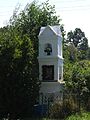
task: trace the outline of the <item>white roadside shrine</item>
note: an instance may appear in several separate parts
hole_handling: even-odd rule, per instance
[[[62,47],[62,36],[61,32],[60,27],[59,25],[55,26],[51,26],[41,27],[40,32],[38,37],[39,39],[39,54],[38,58],[39,66],[39,78],[41,82],[41,86],[40,93],[45,94],[43,95],[53,93],[55,95],[61,91],[63,86],[63,64]]]

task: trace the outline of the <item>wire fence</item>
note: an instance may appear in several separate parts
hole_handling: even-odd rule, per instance
[[[79,112],[81,109],[90,110],[90,97],[87,97],[89,98],[85,101],[82,96],[81,96],[77,93],[71,93],[61,92],[57,94],[51,93],[45,95],[41,93],[39,99],[39,104],[38,104],[34,106],[34,112],[36,116],[41,116],[41,117],[45,116],[49,116],[51,113],[51,111],[58,112],[54,110],[56,110],[56,106],[58,107],[57,110],[58,109],[60,113],[61,107],[62,109],[63,107],[62,112],[69,112],[68,111],[72,113],[73,112]],[[64,108],[64,111],[63,110]]]

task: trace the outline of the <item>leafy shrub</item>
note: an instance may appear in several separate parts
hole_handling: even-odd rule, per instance
[[[67,116],[73,113],[76,113],[78,111],[78,107],[77,103],[72,100],[74,99],[70,99],[68,100],[64,100],[63,106],[63,110],[66,117]]]
[[[73,99],[68,99],[70,100],[66,99],[65,100],[58,102],[53,103],[50,108],[49,113],[49,117],[52,118],[56,118],[54,119],[59,118],[64,119],[66,117],[72,114],[72,113],[76,113],[78,111],[78,107],[77,103],[75,103]]]
[[[63,106],[63,103],[59,102],[56,102],[50,106],[49,115],[50,118],[61,118],[59,117],[63,118],[63,110],[62,112],[63,108],[62,110]]]
[[[81,112],[81,113],[69,116],[66,120],[90,120],[90,113],[88,112]]]

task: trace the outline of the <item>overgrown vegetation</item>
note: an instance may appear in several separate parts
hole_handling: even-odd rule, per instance
[[[77,103],[74,103],[76,102],[72,99],[67,100],[69,99],[67,99],[62,100],[64,101],[55,102],[50,106],[49,117],[53,119],[60,119],[58,118],[63,119],[67,118],[67,116],[71,116],[70,115],[75,113],[78,112],[78,107]]]
[[[79,105],[78,103],[80,110],[79,108],[79,112],[81,109],[88,110],[90,110],[90,106],[88,101],[90,101],[90,60],[88,50],[89,52],[88,40],[85,36],[85,33],[80,30],[82,29],[76,28],[75,31],[72,31],[68,32],[67,37],[67,39],[65,41],[63,46],[64,50],[63,53],[64,51],[64,60],[65,58],[64,65],[64,76],[65,86],[66,92],[67,90],[69,94],[76,94],[78,95]]]
[[[89,120],[90,118],[90,113],[88,112],[84,112],[74,115],[72,115],[65,120]]]
[[[24,10],[17,14],[17,8],[10,20],[10,23],[6,27],[0,28],[0,117],[8,117],[8,115],[10,119],[14,119],[22,117],[31,117],[33,114],[33,105],[37,103],[37,101],[39,94],[40,82],[38,78],[38,63],[37,59],[38,53],[38,36],[41,26],[54,25],[60,25],[60,23],[61,19],[57,16],[55,10],[55,6],[53,6],[49,5],[48,1],[44,3],[40,5],[39,6],[36,2],[32,2],[32,3],[27,5]],[[66,90],[70,92],[71,93],[78,93],[83,102],[86,106],[86,110],[90,110],[90,96],[89,98],[90,92],[90,49],[88,46],[88,40],[85,36],[85,34],[80,28],[76,28],[75,31],[71,31],[67,33],[67,38],[65,38],[65,33],[63,25],[61,25],[61,29],[63,38],[63,43],[64,65],[64,79],[66,84],[65,85]],[[71,103],[66,101],[63,105],[63,103],[56,103],[52,106],[50,116],[55,118],[63,116],[67,116],[73,113],[73,107]],[[62,114],[61,111],[65,111]]]
[[[41,26],[52,25],[54,25],[59,24],[60,20],[56,15],[55,11],[55,7],[50,5],[49,4],[48,2],[42,3],[44,4],[39,5],[35,2],[31,2],[33,3],[27,5],[24,10],[17,14],[18,12],[18,8],[16,8],[13,15],[10,20],[10,23],[6,27],[0,28],[0,117],[7,117],[9,114],[9,118],[13,118],[13,119],[21,117],[25,117],[32,116],[33,114],[33,106],[37,101],[38,95],[39,97],[39,92],[40,82],[38,78],[38,63],[37,59],[38,53],[38,36],[40,29]]]

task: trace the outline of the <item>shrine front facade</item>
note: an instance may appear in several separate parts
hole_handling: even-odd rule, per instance
[[[63,65],[62,48],[62,35],[61,33],[60,26],[56,25],[58,26],[51,26],[41,27],[40,32],[38,37],[39,39],[39,53],[38,57],[39,67],[39,79],[41,82],[41,87],[40,92],[45,93],[59,92],[61,88],[61,84],[63,80]]]

